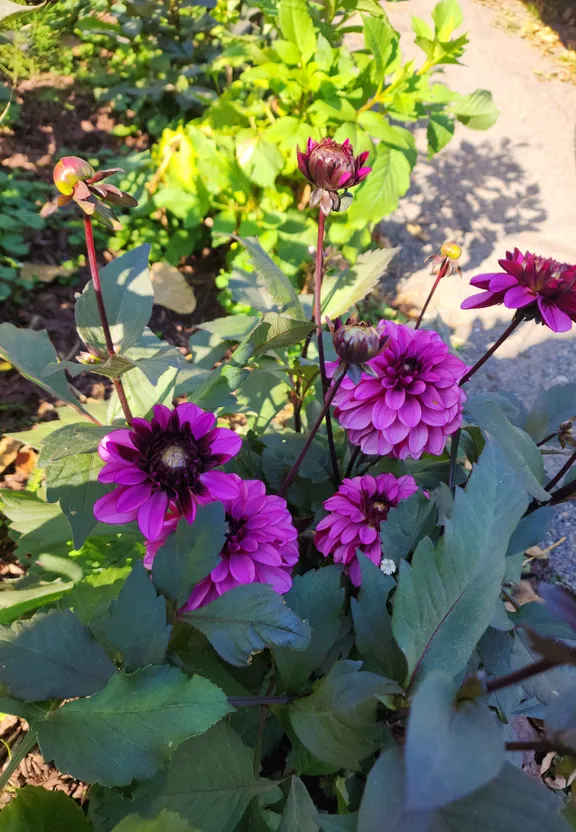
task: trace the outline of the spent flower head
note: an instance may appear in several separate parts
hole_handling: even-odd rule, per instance
[[[474,309],[504,304],[507,308],[517,310],[516,315],[526,320],[533,320],[546,326],[555,332],[569,331],[576,320],[576,265],[561,263],[551,258],[546,258],[527,252],[523,254],[516,247],[513,252],[506,252],[506,257],[498,261],[503,271],[478,275],[470,281],[470,285],[484,290],[462,301],[461,309]]]
[[[369,154],[367,150],[355,157],[352,145],[348,139],[344,143],[339,143],[330,138],[325,138],[318,142],[309,137],[305,151],[297,147],[298,166],[301,173],[314,187],[310,199],[310,207],[319,206],[326,216],[332,211],[344,210],[351,203],[352,195],[347,193],[347,189],[356,185],[363,181],[371,171],[371,167],[364,167]],[[344,200],[338,192],[345,189]]]
[[[139,204],[133,197],[118,188],[103,181],[114,174],[123,172],[122,168],[112,168],[96,172],[90,163],[80,157],[66,156],[57,163],[53,172],[54,183],[60,194],[56,200],[44,205],[41,212],[42,216],[47,216],[73,200],[86,215],[93,217],[108,228],[118,227],[118,220],[112,207],[134,207]]]
[[[458,274],[461,278],[462,272],[458,262],[462,254],[462,249],[460,245],[452,241],[447,241],[442,244],[439,254],[434,254],[426,258],[426,262],[431,262],[433,271],[438,274],[442,273],[441,277],[449,276],[453,274]]]

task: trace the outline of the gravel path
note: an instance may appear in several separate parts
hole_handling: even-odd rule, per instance
[[[453,331],[455,342],[463,345],[463,356],[472,364],[501,333],[512,316],[508,310],[497,308],[463,313],[459,308],[461,300],[472,292],[467,283],[474,274],[497,270],[497,260],[514,245],[576,264],[576,159],[575,154],[576,86],[556,81],[540,80],[536,73],[550,71],[553,62],[534,45],[498,25],[499,10],[475,0],[461,0],[470,41],[462,66],[446,67],[446,81],[462,93],[479,87],[491,90],[501,113],[497,124],[487,132],[475,132],[458,125],[455,140],[430,163],[423,157],[416,170],[413,186],[396,213],[382,223],[383,232],[393,244],[403,246],[385,288],[405,310],[419,310],[431,284],[429,272],[422,268],[423,260],[450,237],[464,244],[465,252],[462,262],[464,279],[444,280],[429,313],[439,313]],[[558,338],[541,326],[524,324],[471,384],[472,390],[512,391],[530,406],[539,387],[576,380],[576,330]],[[566,582],[576,589],[576,504],[568,504],[558,512],[548,544],[566,536],[566,541],[551,552],[551,566]],[[407,3],[385,5],[393,25],[404,34],[406,52],[412,51],[411,14],[429,19],[434,0],[411,0]],[[503,6],[513,6],[517,0],[504,0]]]

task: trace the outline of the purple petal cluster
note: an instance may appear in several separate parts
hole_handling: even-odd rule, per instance
[[[162,404],[153,408],[154,417],[149,421],[141,418],[134,418],[130,429],[114,430],[100,441],[98,451],[105,464],[98,476],[100,482],[118,484],[117,488],[98,500],[94,507],[95,516],[100,521],[113,524],[125,523],[137,520],[140,529],[146,538],[154,540],[162,534],[167,513],[184,516],[190,524],[194,521],[197,505],[229,497],[236,493],[225,473],[211,470],[235,456],[241,448],[241,438],[229,429],[216,427],[216,417],[191,403],[184,403],[171,410]]]
[[[409,497],[419,489],[415,481],[410,475],[397,478],[391,474],[382,474],[377,476],[366,475],[350,479],[344,479],[337,493],[324,502],[325,509],[330,512],[317,526],[315,544],[318,550],[326,557],[332,555],[335,562],[344,564],[353,584],[358,587],[361,582],[361,572],[356,550],[363,552],[375,565],[380,566],[383,556],[380,538],[380,526],[386,519],[390,508],[396,507],[400,501]]]
[[[576,320],[576,266],[562,263],[527,252],[523,254],[516,247],[513,252],[506,252],[506,257],[498,261],[503,271],[478,275],[470,281],[470,285],[485,290],[466,299],[460,306],[464,309],[476,309],[502,304],[511,309],[522,310],[523,318],[537,320],[556,332],[569,331]]]
[[[461,360],[453,355],[437,333],[429,330],[418,330],[388,321],[381,321],[378,327],[389,339],[383,352],[367,363],[373,375],[363,373],[358,384],[345,377],[334,399],[335,415],[342,427],[346,428],[351,442],[360,446],[363,452],[370,455],[390,456],[403,459],[409,456],[418,459],[424,452],[439,456],[443,451],[448,437],[461,426],[463,403],[467,397],[458,383],[468,368]],[[328,369],[333,374],[337,364]]]
[[[352,145],[348,139],[344,143],[339,143],[330,138],[324,138],[318,143],[309,137],[305,151],[297,150],[298,167],[301,173],[315,188],[310,199],[310,206],[320,205],[325,214],[340,210],[340,198],[337,191],[350,188],[362,182],[371,171],[370,167],[363,166],[370,152],[365,151],[355,157]]]
[[[266,494],[265,484],[258,480],[243,480],[235,474],[226,474],[228,496],[221,499],[226,512],[227,534],[219,565],[196,586],[183,609],[190,610],[208,604],[228,590],[243,584],[262,583],[271,585],[277,592],[282,594],[288,591],[292,585],[291,571],[298,558],[297,531],[293,525],[291,515],[283,498]]]

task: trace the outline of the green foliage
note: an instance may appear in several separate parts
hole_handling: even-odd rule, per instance
[[[86,817],[77,803],[61,791],[49,791],[41,787],[27,786],[18,791],[16,796],[9,804],[2,813],[1,825],[3,832],[50,832],[55,829],[64,829],[68,832],[90,832],[91,827]]]

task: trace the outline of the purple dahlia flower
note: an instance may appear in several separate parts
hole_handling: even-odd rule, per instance
[[[310,199],[310,205],[313,207],[319,204],[324,214],[329,214],[331,210],[338,211],[340,207],[340,198],[337,191],[350,188],[362,182],[373,169],[363,166],[370,152],[365,151],[354,158],[353,148],[348,139],[342,145],[330,138],[325,138],[318,143],[309,137],[305,152],[297,148],[298,167],[301,173],[315,188]]]
[[[227,496],[220,499],[226,511],[227,534],[219,565],[195,587],[183,610],[190,610],[206,605],[233,587],[256,582],[269,584],[278,592],[283,594],[289,590],[292,584],[291,571],[298,558],[297,532],[283,498],[266,494],[264,483],[258,480],[243,480],[235,474],[225,474],[227,481]],[[152,541],[147,547],[146,565],[151,566],[155,552],[163,541]]]
[[[508,308],[518,310],[524,319],[533,319],[547,326],[554,332],[569,331],[576,320],[576,266],[562,263],[527,252],[523,255],[516,247],[514,253],[506,252],[506,257],[498,261],[503,270],[502,272],[481,274],[471,280],[470,284],[485,291],[467,298],[460,306],[465,309],[482,308],[503,303]]]
[[[351,442],[360,446],[364,454],[389,455],[401,459],[410,456],[417,459],[425,452],[436,455],[443,453],[447,437],[461,426],[463,403],[467,398],[458,383],[468,368],[461,360],[453,355],[437,333],[429,330],[414,330],[407,326],[381,320],[378,327],[389,339],[384,352],[367,362],[374,376],[363,373],[357,385],[347,377],[343,381],[334,399],[335,415],[342,427],[346,428]],[[329,366],[329,374],[333,374],[337,364]]]
[[[137,519],[140,530],[147,539],[156,539],[162,532],[168,510],[193,522],[197,505],[225,498],[235,493],[226,474],[211,470],[236,455],[241,448],[241,438],[229,429],[215,427],[216,417],[191,403],[184,403],[171,410],[163,405],[154,405],[152,421],[139,418],[133,418],[132,428],[113,431],[101,440],[98,451],[105,464],[99,474],[98,480],[105,483],[116,483],[119,487],[98,500],[94,507],[95,516],[100,521],[113,524],[130,522]]]
[[[354,585],[359,586],[361,582],[361,569],[356,554],[359,549],[377,566],[381,565],[383,553],[379,534],[381,523],[386,521],[389,509],[397,506],[400,501],[409,497],[417,491],[418,487],[414,479],[408,475],[398,478],[391,474],[383,474],[376,476],[366,475],[349,479],[344,479],[337,493],[324,502],[324,506],[330,513],[318,523],[315,538],[315,546],[325,556],[332,555],[335,562],[345,564],[345,569]],[[388,574],[390,569],[386,563]]]

